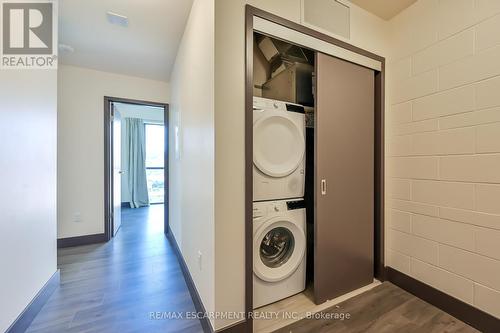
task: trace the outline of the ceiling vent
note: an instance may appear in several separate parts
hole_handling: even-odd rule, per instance
[[[62,44],[62,43],[58,45],[58,47],[59,51],[69,53],[73,53],[75,51],[73,47],[69,45],[65,44]]]
[[[108,11],[106,14],[108,22],[112,24],[124,27],[128,27],[128,17],[123,15]]]
[[[339,36],[349,39],[350,37],[350,7],[342,0],[302,0],[302,20],[304,24],[314,29],[327,34]]]

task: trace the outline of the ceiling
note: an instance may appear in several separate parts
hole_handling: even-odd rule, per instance
[[[59,0],[59,43],[72,47],[75,51],[60,50],[59,57],[61,63],[111,72],[163,81],[168,81],[177,51],[192,4],[192,0]],[[128,17],[128,27],[113,25],[108,22],[105,14],[109,11]]]
[[[351,2],[368,11],[376,15],[385,20],[389,20],[405,9],[407,8],[418,0],[350,0]]]

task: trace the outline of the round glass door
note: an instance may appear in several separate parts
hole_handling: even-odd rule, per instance
[[[266,234],[261,242],[260,249],[260,257],[262,261],[267,267],[274,268],[280,267],[287,262],[293,253],[295,242],[294,237],[291,231],[282,227],[278,227],[271,230]]]
[[[273,115],[259,119],[254,125],[253,154],[253,161],[257,168],[262,172],[273,177],[283,177],[292,173],[303,159],[305,147],[305,142],[303,134],[297,126],[289,119],[283,116]]]
[[[253,256],[254,272],[256,276],[265,281],[272,282],[279,281],[285,279],[293,273],[301,263],[303,259],[305,251],[306,243],[305,233],[303,229],[298,227],[295,223],[276,217],[265,222],[255,231],[253,243],[254,245]]]

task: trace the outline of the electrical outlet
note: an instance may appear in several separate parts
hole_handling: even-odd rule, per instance
[[[202,252],[198,250],[198,265],[201,272],[202,269]]]
[[[75,214],[74,212],[73,218],[73,222],[78,223],[82,222],[81,212],[80,214],[80,212],[76,212]]]

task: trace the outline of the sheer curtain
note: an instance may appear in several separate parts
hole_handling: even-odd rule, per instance
[[[138,208],[144,206],[149,206],[149,201],[147,184],[145,160],[146,158],[145,133],[145,127],[143,119],[133,118],[125,118],[126,130],[126,134],[125,147],[127,156],[126,157],[126,167],[128,171],[126,174],[128,182],[128,188],[130,196],[130,204],[131,208]]]

